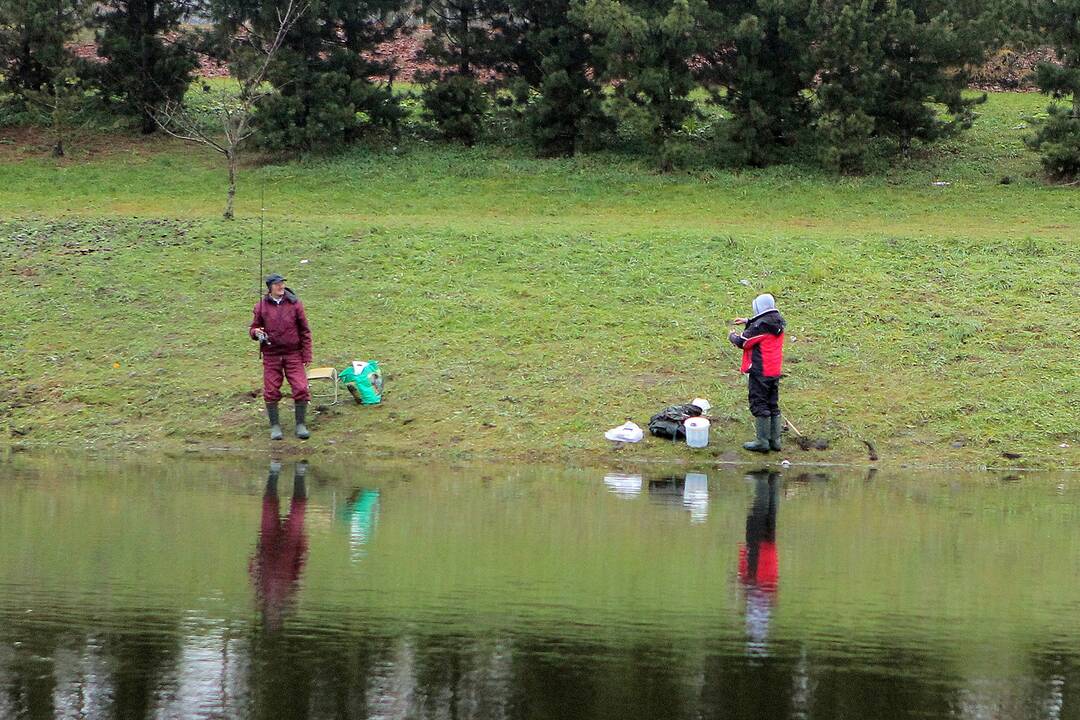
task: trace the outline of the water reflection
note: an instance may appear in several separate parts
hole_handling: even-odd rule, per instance
[[[280,516],[280,504],[278,494],[278,479],[283,466],[278,462],[271,463],[262,499],[261,521],[255,553],[249,564],[249,570],[254,588],[258,607],[266,628],[275,629],[280,628],[285,614],[292,604],[307,557],[308,540],[304,525],[307,502],[306,478],[308,466],[302,461],[295,464],[292,493],[288,514],[283,520]]]
[[[378,521],[380,510],[380,491],[376,489],[355,488],[346,501],[343,513],[344,519],[348,526],[349,537],[350,555],[353,562],[361,561],[367,554],[367,547],[373,537]]]
[[[633,479],[650,494],[623,502],[602,489],[632,488],[634,481],[598,484],[595,472],[441,470],[411,475],[354,468],[309,476],[306,464],[272,466],[266,480],[247,467],[220,465],[222,483],[205,483],[206,468],[182,463],[173,476],[111,467],[95,476],[78,467],[38,478],[0,476],[0,719],[421,718],[640,720],[659,718],[1003,718],[1025,720],[1080,717],[1080,630],[1067,620],[1080,604],[1075,529],[1080,522],[1080,496],[1065,479],[1046,484],[915,482],[887,473],[870,484],[860,476],[724,472]],[[778,510],[784,500],[784,597],[779,603]]]
[[[708,479],[704,473],[688,473],[683,477],[669,476],[647,481],[648,495],[653,502],[681,507],[689,512],[691,523],[704,523],[708,516],[709,506]]]
[[[608,489],[619,497],[630,499],[640,495],[643,483],[642,475],[630,474],[610,473],[604,476],[604,482]]]
[[[748,654],[761,656],[767,654],[767,643],[769,628],[778,589],[779,565],[776,538],[776,526],[780,484],[780,473],[761,470],[747,474],[747,479],[754,484],[753,502],[746,520],[745,542],[739,545],[738,560],[738,576],[743,590]]]
[[[707,519],[709,505],[708,482],[707,476],[702,473],[688,473],[684,479],[683,500],[683,506],[690,511],[691,521],[695,523],[702,523]]]

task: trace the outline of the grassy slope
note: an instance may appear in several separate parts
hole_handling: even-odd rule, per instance
[[[383,155],[359,150],[344,158],[251,169],[242,178],[237,222],[220,221],[223,174],[210,154],[171,142],[118,139],[58,165],[20,144],[0,148],[0,266],[9,280],[8,321],[0,332],[0,402],[18,442],[263,447],[256,353],[244,335],[257,274],[258,185],[266,182],[267,269],[281,270],[306,301],[316,331],[316,361],[340,365],[354,357],[377,357],[391,374],[389,403],[381,408],[340,407],[319,417],[312,445],[414,452],[540,456],[609,452],[600,432],[632,415],[642,425],[658,407],[698,395],[710,397],[719,416],[710,453],[729,460],[749,427],[736,353],[726,345],[726,319],[743,313],[758,290],[777,293],[791,329],[784,407],[801,431],[836,438],[832,451],[795,455],[816,461],[865,458],[858,437],[875,439],[885,460],[995,464],[1005,449],[1023,453],[1022,463],[1075,467],[1080,421],[1074,323],[1080,309],[1080,199],[1075,188],[1043,187],[1017,124],[1045,103],[1039,96],[994,94],[971,134],[897,166],[886,176],[845,180],[787,167],[739,174],[717,171],[658,176],[641,163],[610,155],[547,162],[499,148],[414,147]],[[685,456],[686,449],[653,442],[621,452],[620,458]]]

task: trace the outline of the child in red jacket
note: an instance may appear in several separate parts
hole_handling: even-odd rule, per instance
[[[748,375],[748,393],[750,410],[755,419],[756,439],[743,445],[744,449],[764,453],[781,450],[781,434],[783,423],[779,407],[779,386],[782,370],[785,321],[777,309],[773,295],[763,294],[755,298],[752,305],[754,314],[751,318],[737,318],[733,321],[738,325],[746,325],[741,334],[733,329],[729,335],[730,342],[743,351],[741,371]]]

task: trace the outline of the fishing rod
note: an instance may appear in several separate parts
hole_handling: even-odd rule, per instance
[[[263,293],[264,263],[264,226],[265,204],[265,178],[262,178],[260,184],[260,206],[259,229],[259,273],[257,279],[257,297],[261,298]],[[263,348],[263,342],[261,339],[258,344],[257,351],[258,356],[261,360]]]
[[[264,273],[264,226],[265,204],[265,178],[262,178],[260,185],[260,218],[259,271],[259,275],[257,279],[257,294],[261,296]]]

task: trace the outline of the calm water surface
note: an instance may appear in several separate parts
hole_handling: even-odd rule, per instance
[[[1080,718],[1080,478],[1073,476],[936,475],[652,470],[643,474],[487,465],[449,467],[316,459],[309,464],[162,458],[128,463],[16,455],[0,462],[0,718],[756,718]]]

